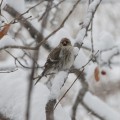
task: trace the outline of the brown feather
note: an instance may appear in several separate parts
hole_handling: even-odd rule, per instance
[[[63,38],[60,42],[58,46],[54,49],[52,50],[48,56],[47,60],[44,66],[45,68],[42,73],[38,79],[35,84],[44,76],[45,76],[50,73],[56,73],[62,70],[68,70],[72,65],[74,60],[73,49],[72,44],[71,46],[71,41],[69,39],[65,38]]]
[[[57,63],[58,63],[59,59],[59,56],[61,49],[60,47],[57,47],[51,51],[49,55],[45,64],[45,68],[42,74],[43,75],[45,75],[47,71],[49,71],[52,67],[54,65]]]

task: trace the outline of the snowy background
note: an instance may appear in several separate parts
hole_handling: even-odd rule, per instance
[[[80,103],[76,112],[76,120],[102,120],[92,113],[93,112],[104,118],[103,120],[120,120],[120,83],[120,34],[120,21],[119,23],[120,15],[119,13],[120,9],[120,1],[118,0],[117,2],[109,1],[101,3],[96,12],[93,21],[93,44],[95,52],[99,50],[100,52],[98,53],[97,62],[91,62],[86,66],[84,71],[86,80],[89,85],[89,89],[83,98],[83,102],[87,105],[89,109],[87,109]],[[32,60],[30,56],[32,56],[32,51],[27,50],[13,49],[6,49],[9,51],[1,50],[2,48],[8,45],[26,45],[30,44],[34,46],[34,39],[30,35],[28,30],[26,30],[19,22],[11,25],[8,33],[4,37],[0,39],[0,112],[4,116],[5,116],[11,120],[24,120],[25,118],[28,90],[29,77],[31,72],[31,69],[26,68],[20,65],[17,60],[15,65],[15,59],[7,52],[9,52],[17,58],[25,66],[31,67]],[[31,103],[30,116],[30,120],[45,120],[45,106],[52,92],[52,97],[56,96],[59,100],[65,92],[76,78],[75,74],[69,74],[69,75],[65,84],[60,91],[59,86],[53,86],[51,92],[44,83],[45,78],[35,86],[33,84],[32,98]],[[53,48],[57,46],[62,37],[68,37],[71,41],[73,45],[77,39],[78,39],[81,27],[79,24],[83,21],[87,12],[88,6],[88,2],[84,2],[86,3],[79,4],[72,14],[66,22],[63,28],[62,28],[55,34],[51,37],[47,41],[51,48]],[[69,91],[56,108],[54,115],[56,120],[71,120],[71,115],[72,107],[74,103],[79,90],[82,86],[78,79]],[[64,1],[57,9],[57,15],[55,7],[52,10],[49,18],[49,22],[46,27],[43,34],[46,36],[58,27],[67,14],[71,9],[73,5],[73,2]],[[37,3],[37,1],[30,2],[26,2],[23,0],[4,0],[1,7],[2,15],[0,18],[0,26],[4,26],[4,22],[8,23],[13,19],[8,13],[3,10],[5,4],[8,4],[21,13],[25,12],[28,9]],[[74,63],[74,66],[79,69],[88,62],[92,53],[90,49],[91,49],[91,34],[92,33],[88,32],[88,36],[84,39],[83,43],[83,48],[79,52],[77,57]],[[32,16],[32,18],[28,19],[33,26],[40,32],[41,26],[41,21],[37,21],[45,9],[46,2],[43,3],[29,11],[30,12],[24,15],[26,17]],[[43,47],[40,47],[38,65],[43,66],[49,53],[50,52]],[[61,77],[61,73],[55,78],[60,80],[62,77],[66,77],[67,72],[62,74],[66,75]],[[38,69],[35,76],[39,75],[42,69]],[[95,71],[97,68],[97,77],[99,78],[98,82],[95,77],[96,75]],[[55,91],[61,94],[57,97],[55,92]],[[60,0],[55,0],[54,3],[56,4]],[[22,56],[24,53],[29,54],[29,55]],[[60,82],[56,82],[56,84],[60,84]]]

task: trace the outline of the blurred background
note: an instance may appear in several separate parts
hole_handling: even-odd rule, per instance
[[[120,60],[120,21],[120,0],[103,0],[100,4],[93,18],[92,25],[92,33],[88,30],[87,34],[83,42],[83,46],[80,50],[76,59],[74,65],[79,69],[88,62],[91,56],[92,52],[92,43],[94,49],[94,53],[99,50],[99,53],[97,57],[95,62],[91,61],[85,68],[84,73],[84,78],[87,82],[89,86],[89,91],[118,113],[120,113]],[[38,41],[31,34],[29,28],[26,29],[25,24],[20,24],[20,20],[15,23],[10,25],[8,32],[0,39],[0,110],[1,116],[0,120],[23,120],[25,115],[27,94],[28,90],[28,83],[31,70],[30,68],[34,59],[33,52],[32,50],[16,49],[8,49],[4,50],[3,47],[11,45],[23,45],[29,47],[34,47]],[[82,28],[82,23],[87,13],[89,2],[88,0],[82,0],[77,6],[69,18],[68,18],[63,27],[47,40],[45,46],[40,47],[39,51],[37,65],[38,63],[38,68],[35,73],[35,76],[39,76],[42,70],[40,67],[43,66],[50,51],[52,49],[57,46],[62,37],[68,37],[71,41],[73,45],[76,41],[77,36]],[[44,38],[48,35],[53,31],[58,28],[64,19],[72,8],[76,0],[58,0],[54,0],[52,4],[55,6],[51,9],[47,19],[47,22],[44,27],[42,24],[44,20],[43,14],[46,8],[48,1],[47,0],[33,8],[27,13],[23,15],[26,19],[37,31],[41,32],[41,29],[44,28],[42,35]],[[30,120],[45,120],[45,114],[44,109],[48,96],[50,92],[44,83],[42,82],[33,88],[31,107],[31,115]],[[33,6],[37,4],[41,0],[3,0],[1,5],[0,14],[0,31],[3,31],[4,25],[9,23],[14,20],[14,16],[11,16],[9,12],[4,10],[5,5],[7,4],[11,6],[17,11],[22,14]],[[66,120],[71,119],[66,115],[71,116],[72,114],[72,107],[74,104],[79,91],[82,87],[82,83],[78,80],[63,99],[61,102],[61,106],[58,107],[56,114],[56,120],[63,119],[61,120]],[[84,107],[83,104],[79,103],[75,116],[76,120],[103,120]],[[58,97],[60,98],[70,86],[72,84],[76,77],[74,74],[70,74],[65,84],[61,90],[61,95]],[[91,41],[91,37],[93,40],[93,44]],[[43,78],[44,81],[47,78]],[[97,108],[97,106],[93,106]]]

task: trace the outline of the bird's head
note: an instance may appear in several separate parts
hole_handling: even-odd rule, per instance
[[[71,41],[67,38],[63,38],[60,42],[60,46],[71,46]]]

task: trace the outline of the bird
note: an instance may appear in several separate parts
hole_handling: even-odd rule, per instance
[[[35,85],[39,82],[42,77],[47,75],[51,73],[51,74],[53,73],[55,74],[59,72],[60,71],[62,71],[69,70],[72,65],[73,65],[74,59],[74,48],[71,43],[71,42],[68,38],[64,37],[66,38],[62,38],[58,46],[51,51],[47,58],[47,60],[44,66],[44,70],[43,71],[36,82],[35,81]]]

